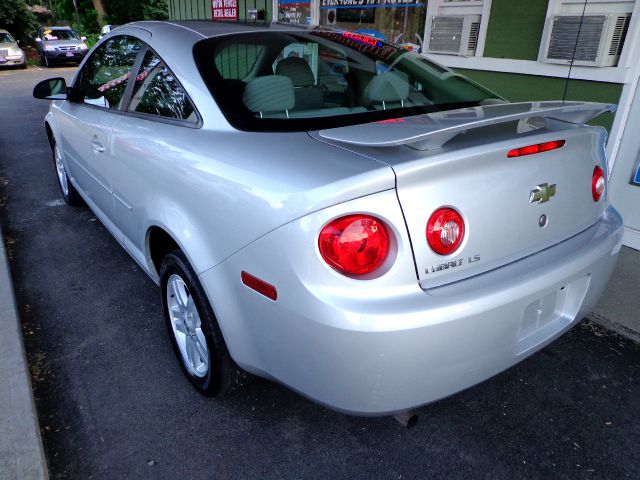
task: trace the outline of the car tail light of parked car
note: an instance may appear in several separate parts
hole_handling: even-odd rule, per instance
[[[592,197],[595,202],[598,202],[604,193],[605,187],[606,181],[605,183],[604,172],[600,166],[596,166],[594,169],[592,179]]]
[[[338,218],[332,221],[323,228],[318,238],[319,250],[324,260],[332,267],[342,273],[353,275],[364,275],[372,272],[381,266],[389,253],[390,243],[389,234],[383,222],[373,216],[362,214],[356,214]]]
[[[428,222],[426,232],[427,241],[432,250],[440,255],[448,255],[456,251],[459,247],[464,237],[465,231],[465,224],[461,215],[456,210],[446,207],[437,210],[432,214]]]

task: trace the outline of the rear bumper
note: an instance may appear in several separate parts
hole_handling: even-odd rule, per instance
[[[362,295],[361,290],[350,297],[348,292],[319,288],[307,278],[304,270],[313,268],[308,261],[299,264],[292,259],[298,285],[288,285],[278,301],[273,302],[240,285],[239,272],[283,242],[277,231],[262,238],[247,249],[201,275],[201,280],[212,301],[232,356],[243,367],[253,372],[279,381],[308,397],[337,410],[360,415],[383,415],[429,403],[474,385],[510,367],[554,340],[587,314],[603,291],[614,267],[622,237],[622,218],[610,207],[597,224],[563,243],[504,267],[446,286],[424,291],[415,282],[381,294]],[[295,292],[292,299],[287,297],[286,291]]]

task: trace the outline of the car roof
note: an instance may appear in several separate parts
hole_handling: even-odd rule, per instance
[[[190,31],[202,39],[231,34],[273,31],[278,31],[307,30],[307,27],[291,24],[287,24],[271,22],[253,21],[249,22],[237,21],[232,22],[226,21],[221,21],[185,20],[180,21],[168,21],[164,22],[154,21],[145,21],[133,22],[123,26],[137,27],[142,28],[148,31],[152,34],[167,31],[167,29],[186,30]]]
[[[43,27],[39,30],[72,30],[74,29],[70,26],[51,26],[47,27]]]

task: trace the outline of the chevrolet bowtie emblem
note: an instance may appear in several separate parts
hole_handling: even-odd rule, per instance
[[[530,191],[529,203],[536,203],[540,204],[549,201],[551,197],[556,194],[556,184],[550,185],[543,183],[544,184],[537,185],[534,189]]]

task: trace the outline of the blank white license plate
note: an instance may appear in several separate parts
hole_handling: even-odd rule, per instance
[[[71,52],[67,52],[66,55],[68,57],[72,57],[75,55]]]

